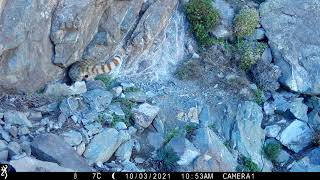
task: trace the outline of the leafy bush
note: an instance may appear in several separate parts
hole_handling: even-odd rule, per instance
[[[128,118],[126,118],[127,114],[124,119],[123,117],[122,119],[122,117],[117,115],[114,113],[112,114],[112,118],[111,127],[112,127],[114,128],[118,122],[123,122],[125,123],[127,127],[131,125],[130,122],[130,117]]]
[[[125,122],[127,126],[130,125],[130,124],[133,114],[131,111],[134,106],[136,106],[136,103],[133,102],[127,99],[123,98],[116,98],[112,100],[112,104],[113,103],[119,102],[122,110],[123,110],[123,111],[125,115],[125,119],[123,119],[123,122]]]
[[[201,73],[200,65],[198,61],[193,60],[189,60],[181,65],[176,71],[175,75],[178,79],[183,80],[193,80],[199,78]]]
[[[128,92],[136,92],[140,91],[140,88],[136,87],[131,87],[127,88],[123,91]]]
[[[254,162],[249,158],[245,157],[241,157],[241,160],[240,158],[242,165],[238,165],[237,167],[237,171],[242,172],[259,172],[260,170],[257,164]]]
[[[267,144],[264,148],[264,152],[267,158],[272,161],[274,162],[279,155],[280,152],[282,147],[281,144],[277,143],[271,143]]]
[[[263,95],[264,95],[262,90],[258,89],[257,89],[255,90],[254,91],[254,98],[255,102],[259,105],[262,105],[264,102]]]
[[[111,76],[101,75],[99,75],[97,76],[93,79],[102,81],[106,88],[111,88],[113,81],[114,81]]]
[[[178,164],[177,163],[177,162],[179,159],[178,155],[177,155],[171,147],[167,146],[160,148],[157,152],[157,154],[155,160],[158,164],[159,169],[162,171],[166,172],[175,171],[176,168]]]
[[[252,35],[254,32],[259,23],[259,15],[257,10],[253,8],[246,8],[248,7],[241,9],[239,13],[236,15],[235,20],[234,32],[235,34],[238,38],[242,38],[246,36]]]
[[[236,46],[237,46],[238,53],[240,54],[241,58],[240,63],[239,65],[241,69],[245,71],[249,71],[251,68],[257,61],[261,56],[263,52],[267,47],[268,46],[264,43],[253,41],[239,41]]]
[[[164,145],[165,145],[170,142],[170,140],[174,138],[175,137],[177,137],[180,133],[179,129],[175,128],[176,129],[171,130],[166,136],[164,140]]]
[[[191,24],[193,32],[194,32],[196,37],[198,41],[201,45],[208,45],[213,43],[213,40],[209,35],[208,31],[213,28],[219,23],[220,19],[219,13],[217,9],[215,9],[212,5],[212,1],[210,0],[190,0],[186,6],[186,9],[187,17]]]
[[[185,126],[185,129],[187,134],[191,134],[197,129],[197,125],[193,124],[189,124]]]

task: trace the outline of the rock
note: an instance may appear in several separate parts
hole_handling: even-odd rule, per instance
[[[146,128],[151,124],[154,119],[158,114],[160,110],[160,108],[156,106],[151,105],[147,103],[145,103],[140,105],[136,108],[133,108],[132,111],[135,124],[143,128]]]
[[[3,150],[7,148],[7,143],[5,141],[1,140],[0,141],[0,150]]]
[[[279,125],[275,124],[275,125],[268,126],[265,128],[265,132],[267,137],[271,137],[273,138],[277,137],[280,131],[281,131],[281,127]]]
[[[11,138],[8,132],[2,129],[0,129],[0,131],[2,139],[3,139],[8,142],[10,142]]]
[[[261,128],[261,124],[263,117],[262,111],[259,105],[253,102],[245,101],[244,103],[239,105],[236,117],[236,121],[235,130],[233,131],[232,138],[235,146],[241,154],[247,157],[252,159],[252,161],[258,164],[259,168],[264,167],[263,171],[271,171],[271,167],[267,163],[267,161],[262,159],[261,150],[263,146],[265,138],[265,131]]]
[[[44,113],[54,112],[59,110],[59,103],[57,102],[53,102],[55,103],[51,103],[47,105],[44,105],[40,107],[33,109],[36,111]]]
[[[320,131],[320,117],[318,112],[314,110],[312,111],[308,114],[308,124],[316,131]]]
[[[89,144],[86,149],[84,153],[84,157],[86,157],[90,165],[98,162],[104,162],[108,161],[113,154],[121,144],[129,140],[130,136],[127,132],[123,131],[117,131],[116,129],[110,128],[106,128],[100,133],[94,136],[94,137]]]
[[[256,29],[254,33],[252,33],[254,34],[248,37],[246,37],[246,39],[253,40],[263,40],[265,37],[265,30],[263,28],[260,28]]]
[[[40,112],[35,112],[31,111],[28,117],[29,120],[36,121],[42,119],[42,113]]]
[[[115,97],[119,97],[121,95],[122,91],[122,87],[121,86],[117,86],[117,87],[112,88],[112,93],[114,96]]]
[[[16,126],[12,126],[9,131],[9,132],[11,135],[12,136],[15,138],[17,137],[18,133],[18,128]]]
[[[85,82],[87,87],[87,90],[90,91],[95,89],[106,90],[106,87],[104,83],[100,80],[89,80]]]
[[[0,161],[7,161],[8,159],[8,150],[0,150]]]
[[[320,170],[320,149],[319,147],[312,150],[312,151],[306,154],[303,158],[298,161],[294,163],[290,170],[290,172],[319,172]]]
[[[127,127],[125,123],[121,121],[122,122],[117,122],[115,126],[115,130],[116,128],[119,132],[119,130],[123,130],[127,129]]]
[[[125,160],[129,161],[131,157],[132,151],[134,145],[134,141],[132,140],[130,140],[120,145],[115,154],[115,156],[116,156],[118,160],[123,161],[127,161]]]
[[[303,121],[307,122],[308,120],[307,111],[308,113],[308,106],[303,103],[303,98],[296,98],[291,104],[290,111],[295,117],[296,118]]]
[[[0,113],[0,118],[1,120],[4,116],[4,113]]]
[[[273,100],[274,98],[273,105],[275,107],[275,111],[282,112],[282,113],[288,110],[291,106],[290,102],[285,98],[282,95],[278,94],[273,94]]]
[[[21,150],[21,145],[20,147],[19,143],[13,141],[9,143],[7,148],[8,148],[9,157],[10,157],[20,154]]]
[[[170,140],[170,142],[165,146],[170,146],[173,150],[179,157],[179,159],[177,162],[177,164],[181,166],[185,166],[190,165],[193,161],[195,159],[200,155],[200,150],[197,149],[190,141],[183,137],[177,137]]]
[[[287,127],[281,133],[277,138],[282,144],[295,152],[298,152],[302,150],[310,144],[311,144],[312,139],[313,135],[313,132],[306,123],[298,120],[295,120]]]
[[[268,102],[265,102],[263,108],[266,115],[274,115],[274,112],[275,108],[273,104]]]
[[[147,138],[147,139],[149,143],[155,150],[159,149],[162,145],[164,141],[164,139],[163,134],[159,133],[155,133],[152,132],[148,133]]]
[[[103,130],[102,125],[100,123],[94,122],[96,123],[93,123],[85,125],[85,129],[89,130],[88,131],[88,136],[92,136],[99,133]]]
[[[165,133],[165,129],[162,119],[158,117],[156,117],[152,124],[153,124],[153,126],[156,130],[158,133],[164,134]]]
[[[32,155],[36,157],[41,160],[53,162],[57,163],[64,167],[73,169],[76,171],[85,172],[92,171],[92,170],[84,159],[78,155],[76,151],[66,142],[64,140],[62,137],[49,133],[47,134],[42,134],[34,138],[34,139],[31,144],[32,151]]]
[[[32,123],[29,121],[24,113],[16,111],[9,111],[4,113],[4,120],[8,123],[10,123],[16,125],[24,125],[28,127],[32,127]]]
[[[10,165],[14,167],[17,172],[75,172],[75,170],[67,168],[60,166],[56,163],[41,161],[31,157],[23,157],[23,158],[16,160],[14,160],[10,161]]]
[[[318,20],[320,14],[318,10],[319,4],[319,0],[301,1],[295,1],[293,4],[291,0],[284,0],[280,1],[274,0],[270,0],[261,4],[260,8],[261,24],[266,31],[266,35],[274,57],[275,64],[280,67],[282,74],[279,80],[283,85],[289,88],[293,91],[305,94],[320,94],[320,85],[319,87],[320,80],[318,77],[320,70],[320,35],[318,29],[320,28],[320,24]],[[305,35],[307,32],[308,36]]]
[[[88,0],[82,0],[78,1],[66,1],[62,3],[58,3],[58,6],[56,6],[54,15],[52,19],[51,35],[50,38],[54,46],[54,54],[53,63],[58,65],[62,67],[66,67],[80,59],[86,47],[92,39],[97,30],[98,25],[103,14],[107,7],[111,4],[110,2],[102,1],[93,2]]]
[[[194,123],[199,124],[198,111],[197,107],[194,107],[190,108],[188,113],[188,117],[190,121],[190,122]]]
[[[261,60],[265,62],[266,63],[270,64],[271,63],[273,59],[271,49],[270,48],[266,48],[262,54],[261,56]]]
[[[56,0],[42,1],[27,1],[11,0],[9,1],[1,1],[0,13],[3,15],[0,21],[1,30],[0,31],[0,78],[0,92],[7,92],[11,93],[18,92],[33,92],[43,87],[48,82],[62,76],[62,69],[59,67],[52,64],[53,47],[50,39],[50,35],[52,18],[52,14],[54,14],[54,10],[58,3]]]
[[[290,158],[290,154],[286,152],[286,151],[282,149],[279,154],[277,158],[276,157],[275,162],[282,164],[287,163]]]
[[[141,170],[133,163],[127,160],[128,161],[125,161],[121,164],[124,166],[122,171],[120,172],[142,172],[142,170]]]
[[[22,151],[23,151],[27,154],[26,155],[30,156],[31,154],[31,146],[29,141],[24,141],[21,143],[21,147]]]
[[[275,64],[267,63],[265,61],[259,60],[257,63],[252,66],[251,71],[252,71],[254,80],[261,90],[270,91],[272,92],[277,90],[278,88],[279,90],[280,85],[278,82],[278,80],[281,75],[281,71],[279,67],[274,65]]]
[[[124,94],[126,99],[127,99],[133,102],[142,103],[146,102],[147,98],[146,94],[144,92],[138,91],[136,92],[125,92]]]
[[[84,153],[86,146],[85,142],[82,142],[81,144],[77,146],[76,150],[77,152],[80,156]]]
[[[109,108],[110,114],[111,114],[115,113],[114,114],[123,118],[125,117],[125,113],[123,111],[121,107],[121,104],[119,103],[113,103],[115,104],[111,104],[108,108]]]
[[[84,101],[90,105],[90,107],[98,112],[100,112],[106,109],[106,107],[110,104],[113,97],[112,93],[111,93],[108,91],[104,91],[99,89],[95,89],[87,92],[83,94],[84,100]]]
[[[86,84],[84,81],[78,81],[73,84],[74,85],[68,86],[68,85],[64,83],[65,84],[58,83],[54,83],[47,85],[46,90],[45,88],[44,94],[51,96],[59,97],[64,96],[68,96],[82,94],[86,92],[87,91]]]
[[[233,23],[234,15],[235,15],[234,10],[230,5],[229,3],[228,3],[224,0],[215,0],[213,3],[214,7],[218,10],[221,17],[221,22],[211,33],[217,38],[226,38],[232,36]]]
[[[59,108],[61,112],[62,113],[63,113],[65,117],[69,117],[73,115],[77,112],[80,111],[81,107],[81,103],[79,98],[72,97],[68,97],[68,98],[62,100],[62,101],[59,106]]]
[[[195,161],[194,166],[194,171],[213,171],[217,172],[224,171],[235,171],[237,165],[237,161],[236,159],[229,151],[224,145],[222,141],[213,131],[206,127],[204,128],[200,128],[196,130],[194,140],[193,138],[192,142],[195,146],[195,147],[199,149],[201,154]]]
[[[62,136],[66,142],[72,146],[76,146],[80,144],[82,141],[82,136],[80,132],[73,130],[72,130],[62,133]]]

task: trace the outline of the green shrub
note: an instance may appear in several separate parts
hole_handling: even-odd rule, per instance
[[[177,155],[171,147],[167,146],[160,148],[157,152],[157,154],[155,160],[158,164],[159,170],[162,171],[167,172],[171,171],[175,171],[176,168],[178,164],[177,163],[177,162],[179,159],[178,155]]]
[[[174,138],[175,137],[177,137],[180,133],[179,129],[178,128],[174,128],[176,129],[171,130],[166,136],[164,140],[164,145],[165,145],[170,142],[170,140]]]
[[[199,78],[201,73],[200,65],[198,61],[192,60],[190,60],[184,63],[176,70],[175,75],[178,79],[183,80],[193,80]]]
[[[122,110],[123,110],[123,111],[125,115],[125,119],[122,120],[128,125],[130,125],[132,117],[133,117],[133,113],[131,111],[133,107],[137,105],[137,104],[127,99],[123,98],[116,98],[112,100],[112,104],[113,103],[119,102]]]
[[[263,99],[264,94],[262,90],[258,89],[254,90],[254,98],[255,102],[259,105],[262,105],[264,102],[264,97]]]
[[[209,124],[208,127],[209,128],[214,131],[216,131],[216,125],[214,124]]]
[[[117,115],[114,113],[112,114],[112,118],[111,127],[112,127],[114,128],[118,122],[123,122],[125,123],[127,127],[131,125],[130,122],[130,117],[128,118],[127,119],[125,115],[125,118],[121,118],[123,117]]]
[[[127,88],[123,91],[128,92],[139,92],[140,90],[140,88],[136,87],[131,87]]]
[[[260,170],[257,164],[254,162],[249,158],[245,157],[241,157],[241,161],[242,165],[238,165],[236,169],[237,171],[242,172],[259,172]]]
[[[240,54],[241,58],[240,63],[239,65],[241,69],[245,71],[249,71],[251,68],[257,61],[261,56],[263,52],[267,47],[268,46],[264,43],[255,41],[239,41],[236,46],[239,54]]]
[[[193,31],[198,41],[201,45],[208,45],[213,43],[213,40],[209,35],[208,31],[213,28],[219,23],[220,19],[219,13],[217,9],[215,9],[212,5],[212,1],[210,0],[190,0],[186,6],[186,11],[187,17],[191,24],[192,28]]]
[[[272,161],[274,162],[279,155],[280,151],[281,153],[281,148],[282,148],[281,144],[277,143],[270,143],[265,146],[264,147],[264,152],[267,158]]]
[[[237,37],[239,38],[243,38],[243,37],[252,35],[255,31],[255,28],[258,26],[259,22],[259,15],[257,10],[253,8],[244,8],[240,10],[239,14],[236,15],[235,20],[234,32]]]
[[[101,75],[99,75],[97,76],[93,79],[102,81],[106,88],[111,88],[113,81],[114,81],[111,76]]]
[[[185,126],[186,133],[189,134],[193,134],[193,132],[197,129],[197,125],[193,124],[189,124]]]

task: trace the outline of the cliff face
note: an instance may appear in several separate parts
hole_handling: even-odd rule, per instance
[[[151,0],[147,1],[141,0],[130,1],[116,0],[54,0],[44,1],[32,0],[28,1],[20,0],[0,0],[0,91],[11,92],[30,92],[35,91],[43,86],[50,81],[62,79],[68,66],[77,61],[95,58],[99,62],[103,62],[109,59],[113,55],[119,53],[125,54],[126,62],[123,66],[121,72],[125,72],[125,69],[131,68],[130,72],[135,69],[139,69],[138,65],[142,55],[155,47],[155,43],[164,42],[164,32],[168,32],[171,17],[177,13],[178,0],[165,0],[159,1]]]

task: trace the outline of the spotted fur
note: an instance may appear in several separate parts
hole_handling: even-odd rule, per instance
[[[68,74],[70,78],[73,82],[89,79],[89,78],[93,78],[98,75],[101,74],[109,73],[121,64],[122,60],[119,56],[115,56],[112,61],[105,64],[99,65],[92,61],[80,61],[73,64],[70,69],[69,68]]]

